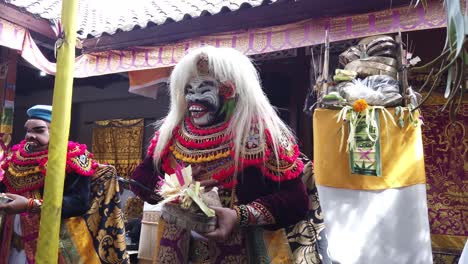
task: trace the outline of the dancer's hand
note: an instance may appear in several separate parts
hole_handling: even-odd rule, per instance
[[[212,207],[216,214],[217,218],[217,227],[214,231],[204,234],[206,238],[214,240],[221,242],[227,240],[237,225],[237,214],[234,209],[218,207]]]
[[[8,214],[16,214],[26,212],[29,200],[25,197],[20,195],[8,193],[5,193],[5,196],[12,199],[13,201],[4,204],[0,204],[0,211],[2,211]]]

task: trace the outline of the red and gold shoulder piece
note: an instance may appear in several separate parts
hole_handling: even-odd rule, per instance
[[[293,179],[299,176],[302,172],[304,165],[299,156],[299,149],[293,138],[288,138],[287,133],[282,133],[278,143],[278,152],[275,156],[273,141],[269,131],[265,129],[263,137],[260,137],[260,131],[257,124],[253,124],[248,136],[245,147],[242,161],[244,166],[255,166],[259,167],[264,175],[271,180],[279,182]]]
[[[78,174],[85,176],[90,176],[94,175],[95,170],[98,166],[98,164],[92,157],[92,153],[87,151],[86,145],[73,142],[68,142],[67,163],[66,167],[67,173],[75,172]]]
[[[298,145],[295,142],[294,138],[289,138],[286,133],[282,133],[279,139],[278,151],[277,156],[274,153],[273,148],[273,144],[272,140],[271,135],[269,131],[265,131],[267,143],[267,147],[269,150],[269,154],[267,160],[262,168],[262,171],[266,177],[278,182],[297,178],[303,171],[304,165],[302,161],[299,157],[300,153]]]

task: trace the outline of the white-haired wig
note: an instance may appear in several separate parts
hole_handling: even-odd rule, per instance
[[[244,150],[244,145],[253,122],[257,121],[260,129],[260,142],[265,142],[265,128],[270,131],[273,141],[273,152],[278,160],[278,152],[279,140],[282,135],[294,140],[294,136],[290,129],[278,116],[261,87],[259,76],[254,66],[248,57],[233,48],[217,48],[209,46],[205,46],[193,50],[183,57],[173,70],[170,79],[170,110],[166,117],[155,124],[159,129],[159,138],[154,153],[154,161],[156,165],[160,164],[161,154],[172,137],[173,129],[183,121],[187,110],[184,91],[186,85],[190,79],[198,75],[197,66],[198,59],[202,53],[207,56],[210,74],[220,82],[231,81],[235,86],[236,93],[238,98],[228,131],[233,136],[235,156],[234,161],[237,169]]]

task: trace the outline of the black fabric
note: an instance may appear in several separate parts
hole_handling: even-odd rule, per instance
[[[131,176],[131,179],[145,186],[150,189],[154,190],[157,184],[159,175],[154,169],[152,156],[147,156],[136,168]],[[163,199],[154,192],[150,192],[149,190],[144,189],[139,186],[135,184],[130,184],[130,190],[139,197],[140,197],[145,201],[151,204],[156,204]]]
[[[90,177],[82,176],[75,173],[71,173],[66,176],[63,196],[62,211],[62,217],[64,219],[76,216],[80,216],[86,213],[90,206]]]
[[[70,174],[66,175],[64,186],[63,198],[62,207],[62,218],[64,219],[76,216],[80,216],[84,214],[89,209],[90,205],[90,177],[80,175],[75,173]],[[0,193],[7,192],[6,185],[2,182],[0,182]],[[43,197],[43,189],[40,189],[41,195]]]
[[[132,244],[139,244],[140,237],[141,233],[141,219],[130,219],[126,225],[126,230],[128,230],[128,233],[130,238],[132,242]]]
[[[255,201],[260,203],[268,209],[275,219],[275,224],[266,226],[263,228],[273,230],[286,227],[299,221],[304,218],[307,213],[308,201],[305,187],[300,176],[294,179],[281,182],[276,182],[264,177],[260,170],[255,167],[247,167],[242,174],[238,175],[238,184],[236,189],[236,193],[239,204],[247,204]]]

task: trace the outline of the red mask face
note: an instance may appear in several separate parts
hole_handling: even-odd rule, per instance
[[[26,130],[25,139],[27,142],[29,151],[34,152],[40,151],[47,150],[50,136],[49,131],[49,123],[45,121],[37,119],[28,119],[25,124],[25,132]]]

